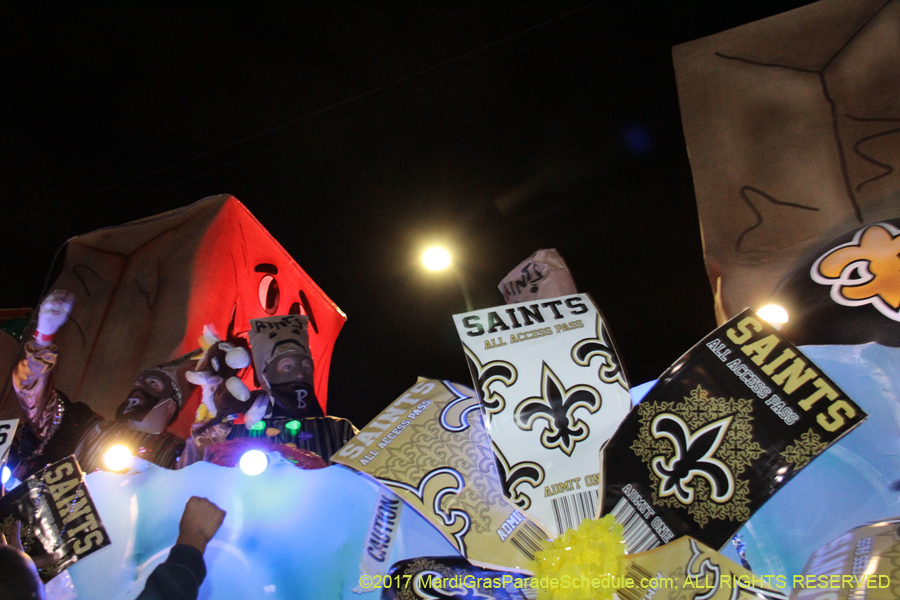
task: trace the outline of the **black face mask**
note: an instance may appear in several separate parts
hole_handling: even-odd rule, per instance
[[[133,421],[140,421],[160,402],[165,399],[149,393],[140,387],[136,386],[129,395],[128,399],[119,405],[116,412],[116,421],[122,422]]]
[[[282,354],[272,360],[265,368],[265,375],[268,382],[272,385],[289,383],[297,381],[309,384],[313,383],[313,374],[314,370],[312,358],[306,352],[290,351]]]
[[[274,400],[273,418],[281,416],[292,418],[319,417],[325,416],[317,400],[312,386],[298,381],[293,381],[286,383],[271,385],[270,392]]]

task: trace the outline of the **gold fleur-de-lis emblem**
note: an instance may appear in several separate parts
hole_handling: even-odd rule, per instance
[[[598,391],[588,385],[576,385],[570,388],[566,388],[555,373],[544,362],[542,372],[542,396],[526,398],[517,407],[514,415],[515,423],[520,429],[530,431],[537,420],[543,420],[547,423],[541,435],[541,444],[548,449],[558,448],[567,455],[571,455],[577,443],[587,438],[590,432],[588,424],[574,415],[576,411],[583,408],[593,415],[601,408],[602,400]]]
[[[820,257],[811,268],[810,275],[815,282],[832,287],[830,294],[833,301],[844,306],[859,306],[871,304],[882,314],[895,321],[900,321],[900,231],[885,222],[868,227],[858,232],[850,242],[831,249]]]
[[[466,554],[465,535],[469,532],[471,525],[471,518],[466,511],[454,508],[445,508],[444,503],[445,498],[461,495],[465,485],[464,477],[457,471],[449,467],[440,467],[429,472],[415,485],[379,477],[380,482],[394,489],[404,491],[415,497],[420,504],[417,508],[422,511],[436,524],[440,523],[444,532],[453,538],[453,542],[461,553]]]

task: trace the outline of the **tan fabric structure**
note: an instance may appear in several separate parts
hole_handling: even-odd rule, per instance
[[[759,308],[794,262],[815,246],[864,224],[896,216],[900,201],[900,87],[899,2],[879,0],[824,0],[795,10],[675,47],[673,53],[684,132],[691,162],[708,274],[716,299],[717,319],[720,324],[747,306]]]

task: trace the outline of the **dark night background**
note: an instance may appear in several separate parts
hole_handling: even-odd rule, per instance
[[[440,239],[453,246],[479,309],[503,303],[496,285],[507,272],[538,248],[557,248],[568,262],[581,291],[591,293],[606,316],[633,385],[653,378],[715,326],[711,292],[706,278],[690,168],[682,134],[670,47],[785,11],[807,2],[769,1],[412,2],[155,3],[0,3],[0,80],[2,84],[0,131],[0,308],[37,305],[56,251],[71,236],[166,211],[214,194],[229,193],[238,197],[349,317],[333,354],[328,411],[364,425],[421,375],[470,382],[451,316],[465,307],[453,277],[423,272],[417,260],[424,242]]]

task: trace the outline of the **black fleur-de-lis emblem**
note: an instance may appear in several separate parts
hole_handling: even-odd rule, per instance
[[[567,389],[552,370],[544,362],[542,372],[542,396],[525,398],[517,407],[514,416],[516,425],[521,429],[531,431],[536,420],[544,420],[547,424],[541,435],[541,444],[548,449],[559,448],[567,455],[571,455],[577,443],[587,438],[590,432],[588,424],[574,416],[577,409],[583,408],[592,414],[597,412],[602,404],[602,399],[598,391],[588,385],[577,385]]]
[[[674,452],[669,461],[660,456],[654,457],[650,465],[653,471],[661,480],[659,487],[659,496],[664,497],[675,495],[682,504],[690,504],[694,501],[695,490],[691,484],[695,477],[702,477],[708,481],[711,489],[711,499],[718,503],[723,503],[731,499],[735,490],[734,478],[729,468],[722,462],[713,457],[722,443],[732,419],[731,415],[707,425],[692,434],[683,419],[673,414],[665,413],[654,418],[651,428],[652,435],[656,438],[666,438],[672,443]]]
[[[617,383],[627,390],[628,386],[624,372],[613,346],[609,341],[609,334],[598,315],[596,322],[596,337],[581,340],[572,347],[571,356],[575,364],[587,367],[596,356],[601,358],[598,374],[599,378],[606,383]]]
[[[529,496],[518,489],[520,485],[526,484],[536,489],[543,481],[545,474],[540,464],[530,461],[524,461],[511,465],[497,446],[492,441],[492,447],[498,468],[501,485],[505,496],[514,504],[522,510],[528,510],[532,504]]]
[[[517,378],[517,371],[511,363],[499,360],[492,361],[482,364],[477,357],[468,347],[464,345],[464,350],[469,368],[477,387],[477,391],[483,408],[488,417],[502,411],[506,404],[505,398],[499,393],[492,390],[491,386],[498,382],[508,388],[514,384]]]

